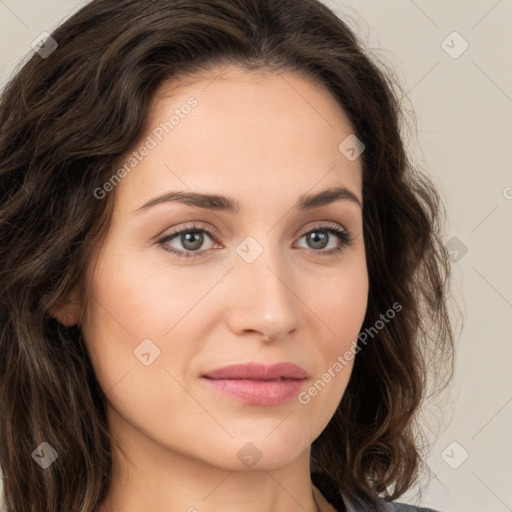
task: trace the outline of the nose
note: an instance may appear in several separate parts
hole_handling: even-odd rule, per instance
[[[258,334],[262,339],[277,341],[291,335],[299,327],[301,301],[294,290],[294,276],[283,255],[278,249],[272,251],[265,249],[261,255],[252,263],[248,263],[242,258],[236,258],[235,266],[230,273],[230,281],[227,285],[230,291],[229,297],[230,305],[229,322],[231,330],[239,336],[245,336]]]

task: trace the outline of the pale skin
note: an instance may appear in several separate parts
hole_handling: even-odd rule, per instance
[[[307,404],[300,404],[296,397],[280,405],[266,406],[247,405],[207,387],[199,376],[204,372],[231,364],[255,361],[263,363],[292,362],[307,370],[306,391],[350,348],[361,329],[367,307],[368,285],[361,206],[352,200],[336,200],[327,205],[302,211],[293,208],[301,195],[317,193],[335,187],[345,187],[362,203],[362,171],[360,159],[350,161],[337,147],[353,130],[346,116],[326,88],[299,75],[289,73],[249,72],[233,67],[183,85],[163,83],[152,103],[147,131],[133,150],[139,149],[153,129],[166,120],[192,96],[199,102],[115,188],[115,209],[110,230],[90,277],[89,303],[77,295],[54,314],[67,325],[80,322],[99,382],[107,397],[110,430],[129,458],[123,458],[114,446],[112,486],[100,512],[160,512],[263,512],[316,511],[310,475],[310,446],[330,421],[346,389],[353,365],[353,359]],[[208,210],[175,202],[165,202],[137,211],[144,203],[166,192],[179,190],[228,196],[241,203],[238,213]],[[203,243],[187,243],[183,235],[159,245],[158,240],[194,223],[197,229],[214,230],[215,237],[202,230]],[[143,339],[151,339],[161,354],[147,367],[133,353]],[[249,236],[264,250],[251,264],[244,260],[235,249]],[[245,466],[236,454],[249,442],[262,454],[253,468]],[[349,232],[353,240],[349,246],[324,229],[331,224]],[[163,247],[201,255],[190,259],[174,255]],[[308,234],[313,229],[326,239],[323,247]],[[335,247],[343,247],[340,253],[326,253]]]

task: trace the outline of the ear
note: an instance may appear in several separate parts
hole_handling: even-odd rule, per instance
[[[58,320],[62,324],[69,327],[78,323],[80,319],[82,305],[77,286],[70,291],[65,300],[60,302],[52,308],[50,310],[50,314]]]

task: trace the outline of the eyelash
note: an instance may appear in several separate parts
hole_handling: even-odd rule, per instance
[[[321,250],[305,249],[309,252],[316,256],[333,256],[338,254],[353,243],[353,239],[350,233],[346,230],[341,228],[335,224],[319,225],[314,226],[301,234],[299,239],[315,231],[324,231],[334,235],[341,241],[341,246],[328,250]],[[198,251],[187,251],[171,249],[164,244],[185,233],[194,232],[202,232],[207,234],[214,242],[218,234],[213,230],[197,226],[194,224],[191,226],[187,226],[171,233],[158,240],[157,244],[161,246],[165,251],[171,253],[176,256],[191,259],[203,257],[208,250]]]

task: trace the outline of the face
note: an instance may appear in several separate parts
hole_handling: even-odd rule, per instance
[[[331,419],[345,391],[354,361],[338,359],[353,348],[367,308],[368,283],[362,222],[362,172],[360,159],[349,159],[337,147],[354,132],[347,118],[327,89],[296,74],[249,73],[232,68],[220,77],[211,76],[183,85],[163,84],[154,99],[145,135],[133,150],[139,154],[109,193],[115,195],[115,209],[110,230],[90,277],[86,320],[81,326],[99,382],[108,399],[110,429],[124,443],[143,438],[145,449],[176,454],[231,470],[243,470],[245,454],[260,456],[256,468],[269,470],[287,464],[306,452]],[[205,374],[222,367],[253,362],[264,364],[293,363],[303,369],[307,378],[270,383],[206,378]],[[231,211],[220,199],[202,205],[199,200],[149,202],[165,193],[180,192],[228,197],[236,206]],[[304,208],[304,197],[339,188],[329,201],[312,201]],[[84,311],[84,300],[63,313],[70,323]],[[172,129],[165,125],[174,114]]]

